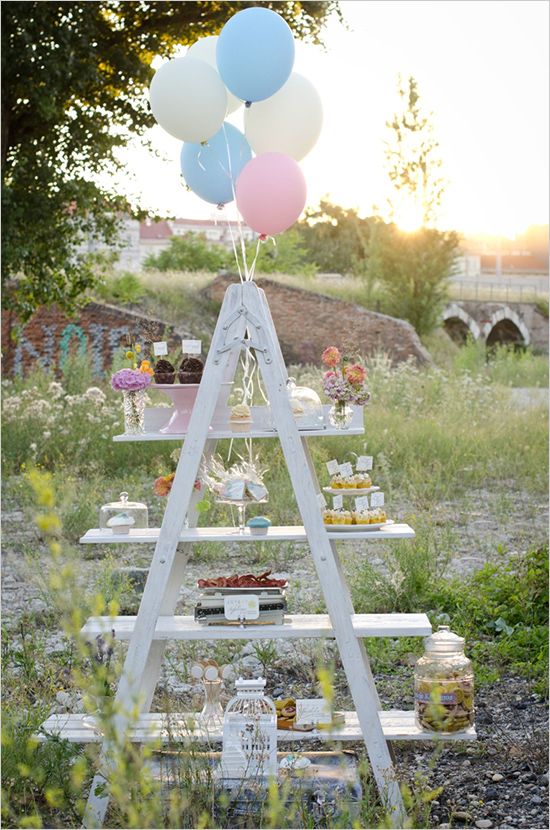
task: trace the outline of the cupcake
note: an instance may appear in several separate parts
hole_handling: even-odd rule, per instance
[[[343,482],[344,481],[342,475],[338,472],[331,477],[330,483],[330,487],[334,489],[342,489],[344,485]]]
[[[333,511],[330,509],[325,509],[323,512],[323,521],[325,525],[328,525],[333,524],[333,520],[332,515]]]
[[[175,381],[175,370],[173,365],[168,360],[161,358],[155,363],[154,372],[154,378],[156,383],[161,384],[173,384]]]
[[[368,473],[356,473],[354,477],[354,486],[356,489],[369,488],[372,486],[372,481]]]
[[[261,516],[256,516],[247,521],[247,527],[250,528],[251,535],[264,535],[268,533],[268,529],[271,525],[271,521],[267,517]]]
[[[125,535],[129,533],[130,530],[135,523],[135,519],[127,513],[119,513],[108,520],[107,525],[111,530],[113,534]]]
[[[202,377],[204,366],[201,359],[193,357],[183,358],[179,371],[179,381],[183,384],[199,384]]]
[[[253,424],[250,407],[245,404],[237,404],[231,408],[231,412],[229,417],[229,421],[232,431],[237,432],[248,432]]]

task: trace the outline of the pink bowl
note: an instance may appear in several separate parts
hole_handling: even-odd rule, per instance
[[[170,397],[174,405],[174,411],[168,423],[159,431],[164,434],[185,433],[188,429],[190,418],[199,388],[199,384],[155,384],[153,388],[158,389]]]

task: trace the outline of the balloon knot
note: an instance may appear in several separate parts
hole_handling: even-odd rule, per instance
[[[225,205],[224,203],[218,203],[217,205],[217,209],[221,211],[224,209]]]
[[[268,238],[266,234],[260,234],[259,238],[260,242],[265,242],[267,239]]]
[[[250,108],[252,104],[252,102],[250,101],[246,101],[245,103],[245,107],[248,108]]]
[[[200,146],[203,147],[208,146],[208,141],[206,140],[204,140],[200,142]]]

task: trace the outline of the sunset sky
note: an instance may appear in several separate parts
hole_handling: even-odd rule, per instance
[[[308,186],[308,205],[314,206],[325,195],[335,202],[369,215],[374,205],[384,206],[390,189],[384,167],[385,124],[397,104],[396,87],[398,74],[415,76],[425,108],[432,110],[448,185],[438,226],[469,232],[486,232],[512,236],[529,225],[548,222],[548,71],[548,3],[526,0],[518,2],[451,0],[394,0],[367,2],[341,2],[349,28],[348,32],[334,19],[325,31],[326,50],[298,43],[295,69],[314,82],[323,100],[325,121],[319,142],[302,163]],[[152,158],[137,142],[123,157],[134,178],[130,192],[141,195],[145,206],[164,214],[206,218],[218,212],[182,187],[179,176],[179,143],[156,126],[149,135],[164,158]],[[237,126],[242,126],[242,108],[228,119]],[[227,206],[223,215],[233,219],[234,206]]]

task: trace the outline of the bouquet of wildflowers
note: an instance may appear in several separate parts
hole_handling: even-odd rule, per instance
[[[339,404],[355,404],[361,406],[366,404],[371,397],[366,384],[367,373],[365,368],[361,364],[342,354],[336,346],[330,346],[323,351],[322,362],[328,369],[323,376],[323,386],[325,394],[331,399]]]
[[[140,358],[141,346],[137,343],[133,342],[133,339],[129,334],[124,345],[125,351],[125,359],[129,361],[131,368],[124,368],[114,373],[111,379],[112,388],[116,391],[139,391],[145,389],[150,385],[152,377],[154,373],[149,360]]]

